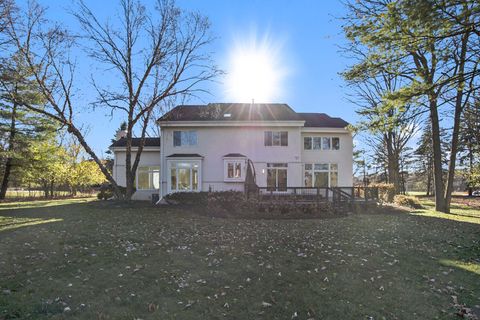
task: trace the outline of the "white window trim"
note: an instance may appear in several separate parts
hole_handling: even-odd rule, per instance
[[[198,192],[202,191],[202,160],[184,159],[180,159],[170,160],[171,159],[167,160],[167,192],[169,193],[182,192]],[[189,190],[178,190],[178,187],[176,190],[172,190],[171,187],[171,164],[174,163],[184,163],[186,162],[199,165],[198,166],[198,189],[196,190],[191,189],[193,185],[192,180],[193,176],[194,175],[190,174],[190,188]],[[178,174],[177,176],[177,186],[178,184]]]
[[[285,148],[289,146],[289,131],[287,130],[265,130],[264,132],[263,139],[263,143],[264,147],[269,148],[276,148],[280,147]],[[272,134],[272,145],[265,145],[265,132],[271,132]],[[280,134],[280,144],[278,145],[274,145],[273,142],[273,133],[275,133],[276,132]],[[287,145],[281,145],[281,134],[282,132],[286,132],[287,134]]]
[[[309,172],[312,176],[312,187],[316,186],[315,185],[315,172],[327,172],[328,174],[328,187],[331,188],[331,173],[336,171],[337,175],[337,186],[338,184],[338,180],[339,168],[338,163],[303,163],[303,174],[302,178],[304,187],[306,187],[305,184],[305,172]],[[327,169],[323,170],[315,170],[315,164],[328,164],[328,171]],[[312,169],[310,170],[306,170],[304,165],[307,165],[312,165]],[[332,165],[336,165],[337,169],[336,170],[332,170]]]
[[[161,187],[161,182],[160,175],[161,167],[159,164],[151,165],[143,165],[143,164],[137,168],[136,173],[135,186],[137,191],[158,191]],[[138,184],[138,175],[140,171],[141,170],[139,169],[144,167],[158,167],[159,179],[159,189],[139,189]],[[156,170],[147,170],[147,173],[158,171]]]
[[[245,158],[224,158],[224,181],[227,182],[243,182],[245,181],[246,167],[246,163]],[[230,163],[235,164],[233,165],[240,163],[241,165],[241,176],[238,178],[229,178],[228,175],[228,164],[231,164]]]
[[[314,136],[308,135],[302,137],[302,146],[303,151],[309,152],[328,151],[340,151],[341,149],[341,140],[339,136]],[[313,139],[316,138],[320,138],[321,140],[321,148],[319,149],[314,149],[313,146],[314,144]],[[330,142],[330,148],[328,149],[324,149],[323,146],[323,138],[329,138]],[[310,138],[311,140],[311,144],[312,148],[310,149],[305,149],[305,141],[304,143],[305,138]],[[333,149],[333,144],[332,139],[334,138],[338,138],[339,140],[339,148],[337,149]]]

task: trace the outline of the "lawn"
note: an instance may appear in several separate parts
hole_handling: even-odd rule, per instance
[[[124,205],[87,199],[0,204],[0,318],[108,319],[455,319],[462,304],[479,314],[480,305],[480,211],[463,206],[469,215],[467,220],[454,219],[457,215],[441,215],[427,209],[408,213],[386,208],[382,214],[368,214],[326,219],[251,220],[210,218],[179,209],[154,208],[146,204]]]

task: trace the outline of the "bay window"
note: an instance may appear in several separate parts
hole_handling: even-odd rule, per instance
[[[245,174],[244,170],[245,164],[245,160],[241,159],[225,159],[224,162],[224,181],[244,181],[245,179]]]
[[[183,192],[200,191],[201,186],[200,185],[200,161],[190,160],[180,160],[176,161],[168,161],[168,188],[170,192]]]

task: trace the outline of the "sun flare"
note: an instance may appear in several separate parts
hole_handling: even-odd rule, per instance
[[[279,45],[275,45],[268,37],[264,37],[262,41],[258,41],[256,36],[252,36],[249,41],[237,41],[230,52],[227,73],[226,93],[227,99],[237,102],[250,102],[253,100],[260,103],[272,102],[279,99],[283,96],[282,88],[282,83],[287,73],[285,65],[281,60],[280,53],[281,49]]]

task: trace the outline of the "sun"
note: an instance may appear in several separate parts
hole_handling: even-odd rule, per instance
[[[252,36],[246,41],[236,41],[230,52],[227,70],[226,93],[227,99],[237,102],[249,102],[262,103],[273,102],[279,99],[283,96],[282,86],[284,79],[288,72],[285,63],[282,63],[281,54],[281,46],[270,40],[268,36],[263,37],[260,41],[256,36]]]

